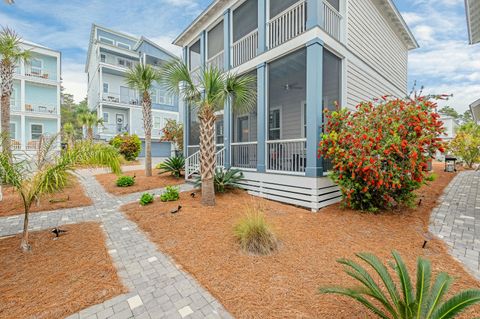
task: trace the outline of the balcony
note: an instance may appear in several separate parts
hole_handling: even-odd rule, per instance
[[[27,77],[43,79],[48,80],[56,80],[56,74],[50,70],[43,68],[34,67],[30,66],[26,66],[25,71],[25,76]]]
[[[20,101],[17,100],[12,98],[11,100],[10,98],[10,108],[12,111],[16,111],[17,112],[21,111]]]
[[[13,139],[11,139],[11,149],[14,150],[21,150],[21,142],[17,140]]]
[[[257,142],[237,142],[235,143],[231,143],[232,162],[232,166],[236,168],[247,169],[257,169]]]
[[[207,62],[207,67],[212,67],[223,71],[224,69],[224,51],[222,51],[211,57]]]
[[[137,95],[127,95],[111,92],[106,92],[102,93],[102,101],[108,103],[124,104],[133,105],[139,105],[141,104],[139,99]]]
[[[267,141],[267,170],[277,172],[304,173],[306,166],[306,139],[279,140],[273,140]]]
[[[232,58],[232,62],[233,68],[247,62],[257,56],[258,48],[258,28],[250,33],[233,43],[232,48],[233,57]]]
[[[135,67],[138,63],[138,61],[132,59],[114,55],[106,53],[100,53],[99,61],[106,64],[122,68],[127,69]]]
[[[52,105],[44,104],[25,104],[25,110],[26,112],[35,113],[45,114],[56,115],[57,113],[57,107]]]
[[[128,125],[122,124],[104,124],[102,128],[101,126],[101,132],[104,134],[116,135],[119,134],[127,133],[129,132],[129,128]]]
[[[274,17],[268,22],[268,47],[271,49],[280,45],[298,36],[306,31],[306,21],[307,17],[306,10],[307,5],[305,0],[303,0],[291,6]]]

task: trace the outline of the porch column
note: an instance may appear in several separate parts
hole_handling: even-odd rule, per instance
[[[266,81],[267,77],[266,72],[266,63],[261,63],[257,68],[257,171],[263,173],[266,171],[265,161],[266,133],[267,110],[266,95],[266,88],[267,84]]]
[[[308,11],[306,25],[307,30],[317,26],[319,27],[323,26],[323,0],[307,0],[307,13]]]
[[[201,67],[205,67],[206,63],[206,32],[205,30],[201,32],[200,39],[200,51],[201,63],[200,61]]]
[[[307,100],[306,113],[308,114],[307,119],[307,130],[306,153],[307,159],[305,175],[311,177],[323,176],[322,160],[317,158],[317,150],[322,132],[322,115],[323,109],[322,105],[323,89],[323,41],[318,38],[307,43],[307,84],[306,88]]]
[[[27,143],[27,135],[26,137],[27,130],[25,116],[24,114],[21,114],[20,119],[20,129],[21,149],[24,150],[26,149]]]
[[[232,116],[231,101],[227,101],[224,106],[223,122],[224,124],[224,146],[225,150],[224,157],[224,167],[228,170],[231,166],[231,122]],[[224,67],[226,71],[230,69],[231,65],[230,60],[230,9],[227,9],[224,13]]]
[[[259,55],[267,51],[267,0],[258,0],[258,50],[257,55]]]
[[[184,99],[179,107],[183,107],[183,115],[182,113],[183,118],[182,118],[184,126],[184,132],[183,137],[184,147],[183,151],[185,159],[188,155],[189,135],[190,127],[189,118],[188,113],[189,115],[189,110],[188,105]],[[188,59],[188,47],[184,47],[183,50],[183,61],[187,66],[189,62]]]
[[[231,26],[231,9],[227,9],[223,14],[224,18],[224,69],[228,71],[231,67],[231,31],[230,24]]]

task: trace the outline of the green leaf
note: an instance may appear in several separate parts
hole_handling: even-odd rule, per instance
[[[455,295],[444,303],[432,314],[431,319],[447,319],[454,318],[458,314],[463,311],[470,306],[471,306],[480,302],[480,290],[474,289],[470,290],[463,291]]]

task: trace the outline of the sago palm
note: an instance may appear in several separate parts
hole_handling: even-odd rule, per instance
[[[162,171],[158,172],[161,174],[168,172],[169,172],[174,176],[178,178],[180,178],[183,170],[185,169],[185,158],[182,156],[177,156],[166,159],[163,163],[159,163],[157,167]]]
[[[154,83],[160,80],[160,73],[151,66],[140,63],[128,71],[126,81],[130,88],[137,90],[141,96],[142,106],[143,123],[145,134],[145,176],[152,176],[151,140],[152,128],[153,123],[152,120],[152,107],[151,92]]]
[[[214,177],[216,162],[215,126],[216,112],[223,111],[225,103],[230,102],[234,111],[247,112],[253,107],[256,100],[255,90],[253,86],[255,79],[249,75],[242,76],[222,71],[213,67],[203,68],[197,73],[191,74],[187,65],[180,61],[176,60],[165,65],[163,69],[162,82],[171,94],[178,95],[185,100],[191,108],[197,109],[200,126],[200,170],[202,190],[202,205],[215,206]]]
[[[86,138],[90,141],[94,140],[93,139],[93,129],[99,125],[103,125],[103,119],[99,118],[98,117],[96,113],[90,112],[83,112],[78,115],[78,120],[79,124],[86,128]]]
[[[319,292],[343,295],[354,299],[362,304],[378,317],[386,319],[444,319],[453,318],[470,306],[480,302],[480,290],[476,289],[466,290],[458,293],[446,301],[442,302],[453,280],[447,273],[440,273],[433,282],[430,262],[422,258],[417,259],[416,287],[414,289],[406,266],[400,255],[396,251],[392,252],[395,262],[392,267],[397,274],[401,289],[399,291],[388,270],[375,255],[367,253],[360,253],[355,255],[369,265],[380,279],[384,286],[380,287],[374,277],[370,275],[366,269],[359,264],[349,259],[339,259],[339,263],[345,265],[345,272],[360,283],[359,287],[351,288],[333,287],[321,288]]]
[[[11,139],[9,138],[10,130],[10,102],[13,86],[13,78],[16,66],[22,61],[28,61],[31,55],[30,50],[22,51],[20,45],[22,40],[16,32],[8,28],[3,28],[0,32],[0,69],[1,101],[0,99],[1,113],[0,117],[1,119],[1,131],[6,138],[2,138],[2,148],[5,153],[11,153]]]
[[[95,144],[88,142],[83,142],[79,143],[72,148],[56,156],[51,156],[54,151],[57,135],[44,142],[46,143],[36,151],[40,154],[33,159],[28,159],[11,158],[7,153],[0,153],[0,185],[8,185],[14,188],[21,198],[24,210],[24,221],[21,248],[24,252],[30,250],[30,246],[28,240],[28,233],[29,215],[32,204],[39,199],[42,195],[55,192],[63,189],[67,184],[70,173],[72,173],[76,165],[81,164],[93,164],[109,166],[113,172],[120,173],[120,157],[113,147],[103,144]]]

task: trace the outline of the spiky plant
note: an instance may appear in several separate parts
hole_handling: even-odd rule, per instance
[[[90,141],[94,140],[93,139],[94,131],[94,127],[98,127],[99,125],[103,125],[103,120],[102,118],[98,118],[97,114],[92,112],[86,111],[88,112],[83,112],[78,115],[78,121],[81,126],[85,128],[86,128],[86,138]]]
[[[238,186],[238,182],[244,177],[243,172],[237,169],[230,169],[226,170],[221,168],[216,168],[214,178],[214,188],[216,192],[221,193],[225,193],[227,190],[239,187]],[[195,187],[202,187],[201,175],[195,182]]]
[[[386,319],[444,319],[453,318],[464,310],[480,301],[480,290],[476,289],[461,291],[449,299],[442,302],[453,280],[447,273],[441,272],[432,283],[431,265],[429,261],[418,257],[415,290],[412,284],[409,274],[404,262],[398,252],[394,251],[392,253],[395,263],[391,265],[397,274],[400,285],[399,291],[387,268],[375,255],[367,253],[359,253],[355,255],[369,265],[378,276],[384,287],[380,287],[375,279],[369,274],[367,270],[359,264],[349,259],[339,259],[339,263],[345,266],[345,272],[360,283],[359,287],[350,288],[336,287],[328,287],[320,288],[320,293],[337,294],[346,296],[358,301],[378,317]]]
[[[197,110],[200,123],[200,170],[202,185],[202,204],[208,206],[215,206],[214,176],[216,164],[215,124],[216,118],[215,112],[222,111],[226,102],[231,101],[232,109],[241,113],[249,111],[254,105],[256,101],[255,90],[253,86],[255,79],[249,75],[240,76],[227,72],[223,72],[217,68],[213,67],[202,68],[198,73],[191,73],[187,65],[178,60],[168,63],[163,67],[162,82],[171,94],[178,95],[186,101],[190,107]]]
[[[63,125],[63,139],[67,144],[69,149],[73,148],[75,140],[75,128],[73,124],[69,122],[68,122]]]
[[[157,168],[161,170],[159,173],[162,174],[166,172],[170,172],[174,177],[180,178],[183,170],[185,169],[185,158],[182,156],[177,156],[166,159],[164,162],[158,163]]]

